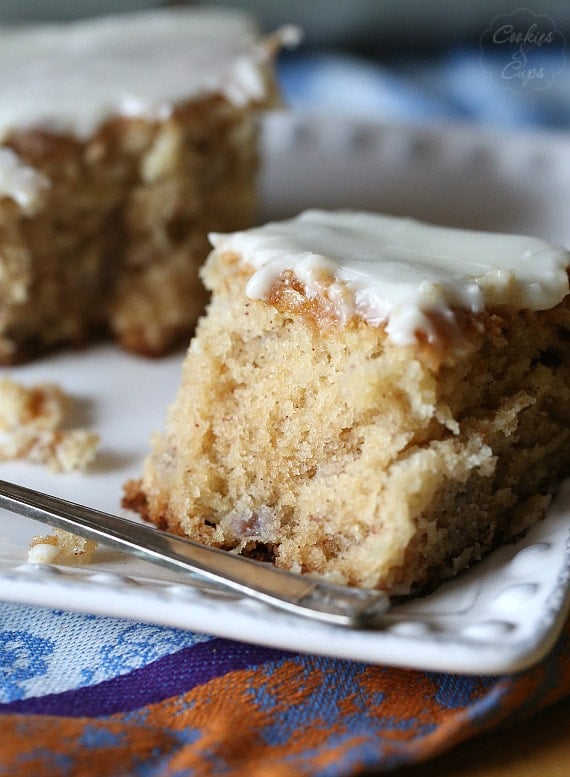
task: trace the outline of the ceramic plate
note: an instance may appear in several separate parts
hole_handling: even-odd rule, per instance
[[[0,510],[0,597],[5,600],[129,618],[283,648],[393,665],[467,673],[515,672],[540,660],[554,644],[569,611],[570,537],[570,484],[566,483],[545,520],[518,541],[498,549],[466,573],[442,585],[435,593],[394,607],[371,629],[363,631],[321,625],[204,587],[196,581],[102,548],[89,566],[37,566],[26,563],[29,539],[47,528]],[[566,208],[570,193],[570,141],[565,137],[531,135],[515,137],[479,133],[467,128],[418,128],[387,126],[336,118],[282,114],[268,117],[263,134],[265,161],[261,186],[265,210],[259,219],[291,216],[305,207],[355,207],[413,216],[444,224],[495,230],[528,232],[570,245]],[[183,352],[159,361],[148,361],[120,352],[112,346],[98,346],[76,353],[57,354],[28,365],[1,372],[24,382],[56,381],[75,398],[76,423],[96,429],[102,436],[102,450],[96,466],[86,474],[55,475],[38,466],[15,463],[0,465],[0,477],[111,512],[120,512],[121,483],[139,473],[151,431],[162,429],[164,413],[177,388]]]

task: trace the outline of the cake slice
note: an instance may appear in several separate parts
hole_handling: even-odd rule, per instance
[[[162,434],[156,435],[140,481],[127,483],[125,503],[162,528],[208,544],[274,562],[277,566],[345,584],[384,589],[392,594],[406,594],[431,585],[461,570],[487,551],[540,519],[570,464],[570,316],[568,286],[569,252],[536,238],[455,230],[370,213],[309,211],[294,219],[238,233],[211,235],[214,248],[202,274],[214,297],[184,360],[182,382]]]
[[[256,27],[248,16],[231,10],[167,9],[38,27],[0,28],[0,363],[18,362],[58,344],[81,342],[100,332],[109,332],[127,348],[147,355],[161,354],[190,333],[207,297],[197,271],[208,252],[207,231],[249,227],[254,213],[257,160],[256,111],[276,101],[271,59],[288,31],[259,43]]]

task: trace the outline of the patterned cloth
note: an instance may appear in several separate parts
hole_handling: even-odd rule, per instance
[[[570,67],[563,52],[533,50],[533,67],[546,73],[548,85],[527,83],[526,90],[517,89],[513,83],[501,77],[505,61],[491,50],[482,54],[477,47],[455,48],[428,59],[404,58],[381,64],[350,55],[332,52],[285,55],[280,65],[280,78],[286,101],[295,108],[330,110],[356,116],[396,122],[429,123],[469,122],[505,130],[537,129],[570,130]]]
[[[403,670],[261,648],[216,638],[121,620],[5,604],[0,605],[0,706],[2,729],[0,740],[0,775],[24,777],[288,777],[348,777],[372,769],[379,773],[433,756],[466,738],[533,712],[570,694],[570,626],[548,658],[533,670],[511,677],[467,677]],[[411,64],[396,72],[344,56],[286,57],[280,69],[286,96],[295,107],[330,107],[361,115],[400,121],[471,120],[505,126],[568,127],[570,120],[569,70],[562,72],[548,93],[520,95],[496,88],[469,52],[455,52],[427,69]]]
[[[479,732],[529,714],[570,692],[570,626],[542,665],[513,677],[471,677],[411,671],[298,654],[125,621],[5,604],[1,606],[0,650],[2,734],[0,741],[0,775],[26,777],[196,777],[230,775],[234,777],[349,777],[370,768],[382,772],[432,756]]]

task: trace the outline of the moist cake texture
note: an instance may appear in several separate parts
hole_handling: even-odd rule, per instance
[[[383,589],[395,595],[422,589],[460,571],[492,547],[517,534],[542,517],[558,483],[568,473],[570,462],[570,317],[568,287],[569,254],[562,248],[534,238],[451,230],[375,214],[312,211],[292,220],[229,235],[211,235],[214,247],[202,274],[214,296],[185,358],[181,383],[163,432],[155,436],[141,479],[127,484],[125,502],[159,526],[221,548],[272,561],[279,566],[345,584]]]
[[[197,271],[208,252],[207,231],[249,227],[255,206],[254,186],[257,167],[256,110],[272,104],[276,96],[270,60],[281,41],[279,35],[262,43],[250,18],[237,12],[189,9],[169,9],[18,30],[0,27],[0,364],[19,361],[60,343],[79,343],[99,332],[109,332],[127,348],[148,355],[161,354],[189,334],[207,299]]]

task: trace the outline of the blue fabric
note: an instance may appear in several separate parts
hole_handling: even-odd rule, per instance
[[[504,75],[505,61],[500,53],[470,47],[452,49],[432,59],[409,58],[382,63],[366,58],[332,52],[288,53],[279,62],[279,76],[286,102],[292,107],[302,109],[331,109],[360,117],[365,116],[389,121],[422,122],[453,121],[473,122],[508,129],[538,128],[551,129],[570,129],[570,69],[558,50],[532,54],[535,72],[542,68],[546,77],[539,83],[528,82],[525,90]]]

